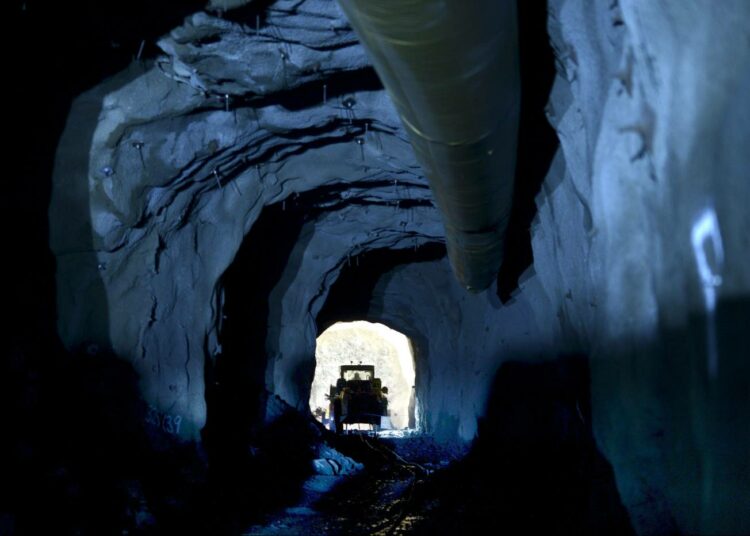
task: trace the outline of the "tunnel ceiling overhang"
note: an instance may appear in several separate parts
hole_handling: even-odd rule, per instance
[[[444,231],[427,184],[399,118],[352,31],[335,3],[310,1],[303,3],[281,0],[267,9],[259,27],[197,12],[157,43],[162,52],[155,58],[146,58],[76,99],[59,146],[50,211],[50,245],[57,257],[58,329],[64,344],[71,347],[83,340],[108,348],[136,363],[148,393],[169,393],[158,402],[185,414],[185,435],[195,434],[201,425],[203,357],[221,354],[222,276],[236,257],[243,240],[272,205],[286,222],[298,211],[305,211],[298,243],[287,264],[305,267],[282,276],[279,291],[297,292],[294,303],[307,315],[323,305],[324,293],[345,266],[359,262],[363,253],[382,248],[409,249],[444,240]],[[185,371],[190,380],[174,388],[164,363]]]

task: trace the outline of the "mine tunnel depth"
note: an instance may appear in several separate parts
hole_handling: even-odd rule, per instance
[[[362,409],[361,420],[370,422],[350,422],[345,425],[346,429],[367,429],[396,430],[417,429],[418,406],[415,388],[415,361],[411,342],[405,335],[382,324],[363,321],[337,322],[324,331],[316,340],[315,373],[311,388],[309,404],[311,413],[329,429],[335,429],[335,412],[341,412],[341,406],[334,410],[336,394],[341,398],[343,386],[348,385],[348,380],[361,380],[367,388],[376,387],[377,393],[372,393],[372,401],[379,403],[378,408]],[[349,421],[358,420],[353,405],[348,411]],[[374,366],[374,371],[364,370]]]

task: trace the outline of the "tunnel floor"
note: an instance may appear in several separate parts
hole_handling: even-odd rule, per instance
[[[9,406],[18,420],[7,423],[11,431],[4,460],[18,456],[0,500],[0,530],[15,524],[18,534],[144,535],[191,534],[239,535],[352,534],[530,534],[601,535],[634,534],[620,499],[611,466],[600,452],[591,433],[587,391],[576,388],[576,380],[585,387],[584,359],[538,364],[504,364],[472,443],[453,443],[443,435],[407,434],[403,437],[373,437],[357,434],[337,435],[323,428],[313,417],[269,398],[265,406],[279,412],[274,420],[249,427],[228,426],[237,422],[215,413],[202,444],[174,442],[170,435],[147,423],[148,410],[136,395],[137,377],[126,363],[100,355],[65,356],[55,367],[34,369],[39,381],[15,399],[28,401],[26,405]],[[347,457],[351,466],[362,466],[355,475],[326,479],[315,463],[332,455]],[[20,366],[1,377],[27,372]],[[327,493],[323,488],[334,479],[338,484]]]
[[[446,446],[425,435],[397,438],[382,438],[353,434],[337,438],[336,449],[364,464],[365,469],[358,474],[342,477],[314,477],[306,483],[302,499],[296,504],[278,511],[242,532],[246,536],[290,535],[431,535],[478,534],[633,535],[633,530],[619,500],[608,464],[600,456],[586,454],[578,449],[560,454],[561,445],[550,445],[550,450],[524,449],[524,453],[494,444],[454,445]],[[328,491],[324,491],[326,478],[339,478],[338,483]]]
[[[379,535],[402,534],[473,534],[630,535],[635,533],[620,498],[610,462],[601,453],[592,434],[588,390],[587,360],[574,356],[554,363],[529,364],[508,362],[498,373],[484,416],[479,420],[476,438],[470,443],[450,443],[445,439],[424,434],[395,438],[326,434],[322,439],[339,452],[364,465],[362,473],[343,479],[339,485],[326,494],[305,493],[301,502],[269,516],[242,533],[250,534],[364,534]]]
[[[549,364],[506,363],[498,372],[484,415],[478,422],[477,434],[471,443],[455,443],[425,434],[393,438],[327,434],[324,440],[342,454],[364,465],[364,471],[343,481],[327,494],[306,493],[298,505],[278,511],[243,534],[375,534],[472,534],[629,535],[635,533],[618,494],[612,466],[601,453],[592,434],[588,389],[588,362],[578,355]]]
[[[440,446],[428,436],[419,436],[388,438],[377,437],[363,433],[353,433],[339,438],[336,447],[364,463],[366,469],[352,476],[337,477],[315,476],[306,485],[302,500],[298,504],[266,518],[263,523],[249,527],[244,535],[299,535],[322,534],[331,535],[364,534],[376,535],[436,533],[428,528],[427,520],[431,508],[424,500],[424,493],[436,474],[459,462],[466,452],[461,446]],[[330,490],[325,489],[335,481],[335,485]]]

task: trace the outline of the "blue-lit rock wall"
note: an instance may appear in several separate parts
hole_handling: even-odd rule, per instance
[[[558,76],[547,110],[561,142],[561,154],[539,196],[538,224],[534,231],[534,268],[557,312],[565,342],[591,355],[593,428],[603,452],[613,465],[621,496],[639,533],[739,534],[750,531],[750,437],[744,423],[750,414],[750,340],[742,327],[750,321],[750,277],[747,232],[750,217],[745,206],[750,194],[747,172],[750,156],[745,149],[750,132],[750,8],[741,2],[602,3],[565,0],[550,3],[549,29],[558,60]]]
[[[392,106],[381,89],[350,29],[333,2],[281,2],[274,3],[261,27],[232,23],[201,12],[158,42],[164,54],[144,64],[138,64],[76,99],[58,150],[51,207],[51,246],[57,257],[59,332],[66,346],[110,347],[139,371],[144,398],[156,411],[180,420],[178,436],[197,439],[205,420],[204,363],[221,352],[217,337],[222,309],[219,279],[265,205],[294,203],[299,194],[321,189],[323,217],[309,225],[321,233],[321,254],[305,274],[306,293],[293,296],[294,304],[312,299],[317,289],[353,252],[370,247],[409,247],[443,235],[425,183]],[[302,311],[287,327],[296,334],[274,353],[276,360],[299,360],[297,339],[315,343],[308,316]],[[268,387],[294,401],[297,388],[272,378]],[[405,219],[396,206],[402,200],[416,205],[417,217]],[[371,206],[365,211],[352,210],[359,201]]]
[[[620,495],[638,533],[740,534],[750,532],[750,360],[750,265],[747,203],[750,199],[750,8],[744,2],[664,2],[551,0],[547,25],[557,61],[557,76],[546,111],[561,143],[536,201],[538,212],[531,229],[534,260],[509,303],[501,304],[494,288],[475,296],[462,292],[444,260],[398,266],[376,282],[366,315],[410,335],[417,346],[417,389],[424,428],[444,439],[473,439],[496,371],[509,361],[542,362],[575,352],[590,356],[593,429],[599,448],[612,465]],[[265,386],[294,406],[305,407],[314,359],[316,318],[345,266],[367,261],[367,252],[385,249],[403,250],[443,242],[443,230],[426,185],[388,96],[372,82],[367,60],[333,1],[275,2],[259,27],[196,14],[159,43],[164,54],[101,84],[76,100],[58,151],[51,211],[51,246],[57,258],[59,332],[65,344],[110,347],[139,371],[144,399],[156,413],[179,419],[178,437],[196,440],[206,417],[204,372],[206,363],[221,356],[222,276],[266,207],[309,199],[311,211],[268,297],[266,348]]]

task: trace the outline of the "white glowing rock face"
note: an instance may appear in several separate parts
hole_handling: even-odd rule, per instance
[[[339,322],[328,329],[317,338],[315,374],[311,390],[310,403],[311,411],[319,407],[328,408],[326,396],[329,392],[330,385],[335,384],[339,376],[339,366],[347,364],[374,365],[376,376],[381,379],[383,387],[388,387],[389,410],[393,428],[406,428],[409,424],[409,408],[415,380],[414,358],[410,342],[406,336],[381,324],[362,321],[354,322]]]

